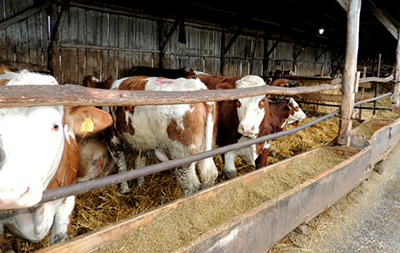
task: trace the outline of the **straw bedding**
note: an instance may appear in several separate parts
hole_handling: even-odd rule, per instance
[[[77,196],[77,202],[73,216],[72,225],[72,237],[89,232],[142,212],[167,203],[184,196],[176,182],[173,171],[167,171],[145,177],[145,184],[139,188],[134,181],[130,182],[131,190],[129,194],[120,195],[116,185],[97,190]],[[270,141],[271,147],[268,162],[270,164],[327,144],[337,136],[339,124],[339,117],[333,117],[294,134]],[[232,186],[231,190],[236,194],[240,190],[247,198],[241,201],[246,208],[253,207],[269,199],[273,195],[270,191],[275,190],[275,194],[279,194],[289,189],[311,177],[329,168],[332,164],[327,164],[328,167],[319,166],[322,170],[313,170],[308,163],[304,170],[298,170],[294,176],[293,169],[289,172],[282,170],[272,173],[269,177],[268,185],[277,183],[281,187],[276,186],[266,189],[262,187],[251,192],[238,186]],[[166,223],[167,227],[176,223],[193,222],[181,225],[188,227],[192,231],[185,236],[180,232],[175,235],[169,230],[165,229],[171,237],[169,240],[176,241],[175,246],[172,242],[164,243],[166,246],[176,247],[182,246],[182,243],[192,240],[207,229],[205,219],[198,221],[185,221],[185,212],[177,214],[178,220],[172,216]],[[7,229],[7,236],[18,252],[31,252],[49,246],[48,237],[38,243],[31,243],[14,236]],[[304,124],[336,109],[331,107],[320,106],[317,113],[314,106],[301,106],[309,117],[299,124]],[[229,210],[231,216],[243,212],[243,206],[217,202],[223,200],[216,200],[208,205],[223,206],[219,209]],[[237,157],[236,164],[239,176],[254,170],[255,168],[246,164]],[[215,216],[211,213],[206,213],[207,219],[214,225],[222,223],[231,217],[220,214]],[[222,158],[218,156],[214,158],[218,168],[219,174],[216,183],[224,181]],[[398,115],[387,111],[377,113],[381,117],[397,117]],[[156,232],[152,231],[140,235],[149,240],[156,240],[151,235]],[[133,156],[127,155],[128,166],[133,167]],[[363,109],[363,119],[367,118],[369,111]],[[154,159],[148,159],[148,164],[158,162]],[[318,164],[328,160],[325,156]],[[294,126],[285,126],[286,131]],[[170,249],[164,248],[160,252],[168,251]],[[189,204],[196,207],[197,203]],[[216,222],[216,218],[221,219]],[[328,157],[333,156],[329,153]],[[156,227],[157,231],[161,229]],[[387,101],[377,103],[383,103]]]

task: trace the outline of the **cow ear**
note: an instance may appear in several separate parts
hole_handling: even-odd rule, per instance
[[[65,106],[65,123],[68,124],[69,128],[74,131],[75,135],[80,136],[87,134],[95,133],[106,128],[112,124],[112,119],[111,115],[104,111],[91,106]]]

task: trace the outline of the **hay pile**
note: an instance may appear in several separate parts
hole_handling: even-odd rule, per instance
[[[237,181],[231,184],[219,194],[210,198],[206,201],[194,200],[186,201],[177,208],[167,211],[159,216],[148,224],[140,227],[131,231],[121,239],[116,241],[97,250],[97,252],[170,252],[186,245],[198,237],[211,229],[223,224],[232,218],[265,202],[270,200],[330,168],[346,159],[346,157],[338,155],[323,148],[313,157],[293,161],[289,166],[269,171],[249,183],[244,183]]]

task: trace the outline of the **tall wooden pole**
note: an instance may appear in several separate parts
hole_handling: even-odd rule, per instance
[[[398,29],[398,41],[396,51],[396,57],[395,76],[395,82],[394,89],[392,97],[392,104],[395,105],[399,105],[399,101],[400,85],[400,26]]]
[[[347,38],[345,62],[344,68],[343,79],[343,92],[341,108],[341,117],[339,133],[337,141],[337,144],[346,146],[350,145],[352,123],[351,118],[352,113],[354,105],[354,90],[355,80],[357,68],[357,60],[359,40],[359,23],[361,7],[361,0],[349,0],[349,8],[347,14]]]

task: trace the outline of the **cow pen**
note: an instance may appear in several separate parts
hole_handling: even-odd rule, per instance
[[[236,215],[220,228],[213,229],[205,233],[188,246],[180,247],[179,252],[202,252],[206,249],[218,250],[220,244],[235,230],[235,235],[238,245],[232,240],[222,246],[232,249],[254,247],[254,251],[270,248],[280,239],[300,224],[307,221],[333,204],[361,182],[367,178],[373,166],[384,152],[396,143],[398,132],[398,119],[389,125],[389,134],[385,133],[386,137],[374,137],[370,145],[365,145],[363,149],[348,147],[327,147],[331,152],[347,155],[347,159],[329,170],[284,193],[276,200],[268,201],[241,214]],[[196,199],[208,199],[216,196],[231,184],[235,184],[239,181],[244,183],[251,182],[260,177],[267,171],[272,171],[278,168],[287,166],[295,159],[300,158],[305,160],[318,154],[321,149],[316,149],[272,165],[237,178],[214,186],[142,214],[136,215],[116,224],[102,228],[97,231],[82,235],[65,242],[43,249],[42,252],[74,252],[89,251],[120,238],[136,227],[143,226],[160,215],[171,212],[187,201],[192,201]],[[336,110],[322,117],[290,130],[219,148],[192,156],[148,166],[143,170],[135,170],[44,192],[42,202],[48,201],[71,195],[75,195],[114,184],[174,168],[180,165],[213,156],[261,142],[288,135],[311,126],[338,114],[340,110]],[[34,86],[29,92],[18,90],[7,90],[0,98],[0,103],[4,106],[8,104],[27,106],[27,100],[34,105],[66,104],[79,101],[80,91],[88,88],[78,87],[79,92],[71,92],[76,86],[57,87],[61,90],[70,95],[70,99],[60,100],[59,95],[45,99],[36,92]],[[295,88],[279,88],[267,87],[262,91],[252,88],[235,95],[229,94],[231,100],[236,96],[248,96],[263,93],[269,93],[283,95],[288,95],[317,92],[321,90],[339,90],[340,85],[326,85],[322,86]],[[186,94],[174,94],[171,99],[165,93],[163,103],[168,104],[203,101],[222,100],[227,98],[222,94],[226,91],[218,91],[214,93],[195,94],[186,99]],[[393,93],[387,93],[380,96],[356,102],[355,106],[387,97]],[[105,99],[93,101],[85,96],[85,102],[90,101],[91,105],[102,105],[110,103]],[[126,104],[151,104],[144,95],[143,101],[121,101]],[[321,202],[321,196],[332,190],[332,185],[340,182],[340,186],[334,185],[334,193],[330,193],[328,198]],[[304,214],[300,215],[294,220],[290,219],[293,215],[293,211],[297,212],[301,209],[307,210]],[[1,217],[5,217],[16,212],[1,212]],[[276,222],[277,214],[283,225],[271,225]],[[291,203],[295,198],[295,208],[283,204]],[[261,236],[263,244],[254,242]],[[18,210],[18,213],[29,212],[29,209]],[[309,200],[314,198],[318,199],[318,204]],[[388,126],[383,126],[379,133],[384,131]],[[375,139],[379,139],[379,144],[374,144]],[[288,207],[289,211],[284,216],[283,214]],[[132,97],[141,97],[138,93]],[[130,97],[129,93],[123,97]],[[246,242],[239,238],[246,238]],[[254,241],[247,240],[254,237]],[[106,91],[107,94],[115,91]],[[349,183],[344,178],[349,178]],[[25,96],[31,93],[31,97]],[[178,102],[175,96],[179,97]]]
[[[55,76],[60,86],[0,86],[0,107],[56,105],[127,106],[174,104],[220,101],[264,94],[293,98],[312,112],[300,127],[285,126],[286,131],[243,142],[172,161],[148,165],[142,170],[134,170],[43,192],[41,203],[76,194],[83,202],[76,202],[76,210],[91,206],[90,200],[85,202],[84,196],[97,193],[102,201],[92,201],[106,207],[105,202],[115,205],[107,211],[113,217],[117,209],[127,208],[129,214],[101,225],[89,223],[90,218],[75,211],[74,216],[85,219],[88,223],[76,222],[71,239],[48,247],[49,241],[47,237],[37,244],[20,238],[5,230],[13,248],[19,252],[162,252],[266,252],[287,234],[303,225],[344,197],[347,193],[371,177],[375,167],[400,140],[400,25],[397,17],[400,10],[400,4],[389,0],[266,1],[250,0],[229,2],[194,0],[188,2],[172,1],[156,3],[143,1],[35,0],[2,0],[0,10],[0,63],[13,71],[26,69]],[[236,90],[183,92],[113,91],[85,88],[81,86],[83,78],[90,74],[104,81],[109,76],[118,79],[126,77],[134,66],[155,67],[165,69],[183,69],[217,75],[241,77],[248,75],[258,75],[268,83],[278,78],[286,78],[292,88],[264,87]],[[288,143],[275,149],[272,163],[261,169],[243,165],[241,175],[229,181],[219,175],[214,186],[183,197],[181,191],[171,197],[171,190],[162,179],[171,169],[179,165],[213,156],[217,162],[219,154],[268,140],[272,143],[292,141],[291,136],[296,136],[301,142],[294,142],[296,153]],[[135,186],[129,195],[115,197],[109,189],[118,183],[147,175],[164,189],[151,195]],[[17,210],[0,210],[0,219],[14,215],[33,211],[34,207]],[[317,129],[323,132],[335,132],[335,136],[316,132],[316,126],[325,122],[330,122]],[[306,142],[308,136],[318,144],[311,149]],[[147,199],[156,205],[140,205],[142,199]],[[324,142],[312,138],[320,135],[325,137]],[[105,195],[98,194],[99,188],[104,189]],[[361,118],[371,112],[374,116]],[[290,151],[283,155],[285,147]]]

